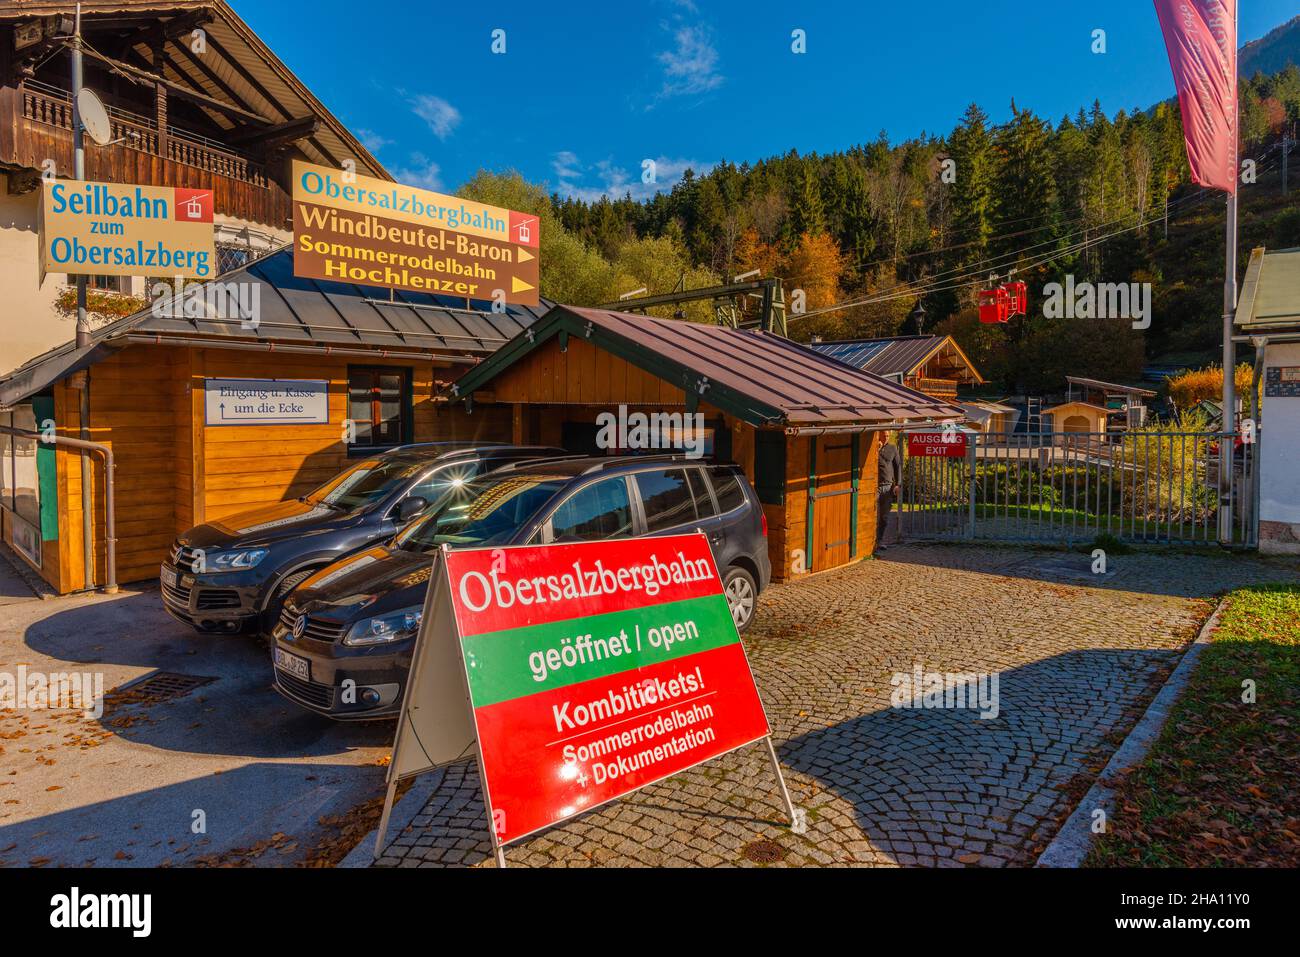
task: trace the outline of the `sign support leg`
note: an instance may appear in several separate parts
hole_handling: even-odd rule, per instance
[[[792,825],[796,824],[796,815],[794,806],[780,767],[778,758],[770,734],[764,740],[775,776],[777,781]]]
[[[383,809],[377,830],[376,842],[373,855],[376,860],[381,855],[389,823],[390,815],[393,806],[397,781],[395,774],[388,784]]]

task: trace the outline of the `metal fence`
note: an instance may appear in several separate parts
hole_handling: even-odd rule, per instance
[[[904,464],[899,506],[899,535],[905,539],[951,539],[1087,543],[1104,536],[1128,542],[1182,544],[1219,542],[1219,509],[1227,507],[1232,517],[1232,544],[1246,548],[1257,544],[1255,474],[1258,446],[1230,433],[1151,431],[1119,433],[968,434],[964,456],[908,455],[906,439],[901,440]],[[1232,475],[1220,475],[1222,452],[1233,447]]]

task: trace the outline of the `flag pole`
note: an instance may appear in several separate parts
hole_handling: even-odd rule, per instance
[[[1237,267],[1239,127],[1239,115],[1234,107],[1232,122],[1232,163],[1233,189],[1228,192],[1226,203],[1223,338],[1222,429],[1226,434],[1220,442],[1220,502],[1218,512],[1218,538],[1221,545],[1231,545],[1233,540],[1232,495],[1235,451],[1234,440],[1238,427],[1236,415],[1234,326],[1237,301]],[[1237,86],[1236,55],[1233,59],[1234,68],[1232,77],[1234,105]]]
[[[1233,536],[1232,503],[1232,481],[1234,466],[1234,445],[1233,436],[1237,430],[1235,410],[1235,344],[1233,340],[1237,292],[1237,195],[1233,192],[1227,196],[1226,253],[1226,272],[1224,286],[1223,345],[1223,383],[1222,392],[1223,410],[1222,429],[1227,434],[1220,443],[1221,472],[1220,476],[1219,541],[1221,545],[1231,545]]]

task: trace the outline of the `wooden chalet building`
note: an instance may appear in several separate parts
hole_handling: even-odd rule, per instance
[[[896,337],[812,342],[811,348],[860,370],[896,381],[910,389],[947,401],[956,400],[959,386],[981,385],[986,382],[952,336],[916,335]]]
[[[556,306],[528,329],[456,380],[450,391],[475,413],[495,408],[509,414],[515,443],[561,445],[576,451],[601,452],[597,445],[599,417],[623,413],[701,414],[707,440],[705,453],[741,465],[764,505],[773,578],[778,581],[847,564],[873,554],[875,542],[877,454],[888,432],[909,428],[930,428],[964,419],[962,409],[835,360],[776,334],[596,309]]]
[[[295,157],[335,167],[350,159],[360,173],[391,180],[382,166],[223,0],[83,0],[84,82],[106,104],[115,144],[100,147],[86,138],[86,180],[213,189],[219,271],[235,268],[291,239],[290,162]],[[0,374],[73,336],[74,320],[56,311],[55,303],[67,288],[66,277],[54,274],[37,286],[37,220],[42,170],[52,160],[57,177],[71,178],[74,170],[69,50],[65,38],[72,30],[74,3],[33,0],[0,0],[0,263],[4,263],[5,309],[0,315]],[[143,299],[147,288],[146,277],[91,277],[91,299],[112,309],[114,297]]]
[[[405,443],[455,438],[508,440],[510,410],[467,413],[446,401],[439,388],[530,325],[550,305],[492,313],[489,304],[295,278],[291,250],[290,163],[296,158],[335,167],[352,160],[358,173],[391,180],[380,164],[223,1],[87,0],[82,4],[86,83],[106,103],[118,144],[86,147],[87,179],[213,189],[220,276],[195,288],[205,304],[215,287],[236,288],[261,303],[255,326],[184,309],[183,302],[161,312],[146,304],[146,277],[100,277],[91,283],[91,304],[118,301],[120,316],[99,320],[88,345],[75,346],[74,323],[53,308],[67,277],[51,275],[39,286],[37,223],[42,163],[51,157],[61,178],[74,170],[67,36],[74,4],[0,0],[0,266],[6,301],[0,316],[0,425],[31,432],[52,421],[59,436],[109,445],[115,458],[116,576],[121,583],[153,578],[176,535],[190,526],[310,491],[342,469],[349,458]],[[83,491],[83,456],[68,447],[0,433],[0,535],[60,594],[107,583],[105,461],[97,453],[85,459],[93,479]],[[232,380],[304,380],[313,384],[321,411],[313,422],[231,425],[214,421],[204,402],[218,384]],[[345,442],[345,424],[357,431]]]

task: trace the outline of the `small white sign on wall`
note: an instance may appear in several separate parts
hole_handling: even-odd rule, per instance
[[[323,380],[257,379],[226,379],[210,378],[205,380],[205,424],[209,426],[328,424],[328,382]]]

